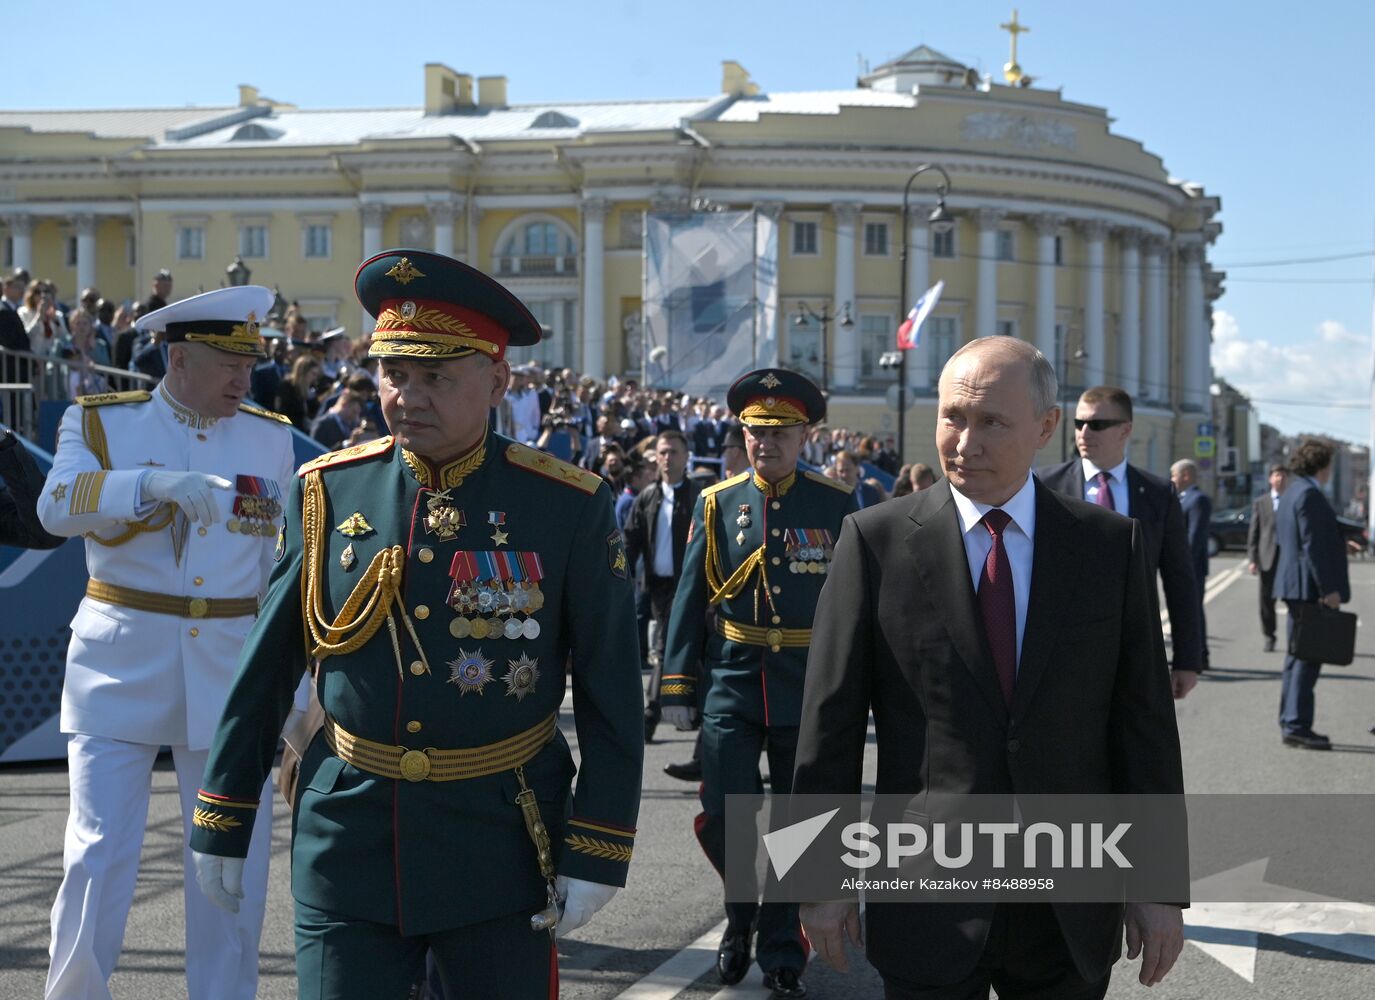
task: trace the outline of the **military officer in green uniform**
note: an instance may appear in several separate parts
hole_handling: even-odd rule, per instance
[[[295,814],[292,876],[301,998],[403,998],[421,975],[427,950],[434,956],[449,998],[557,996],[557,955],[551,938],[585,923],[624,883],[633,845],[642,767],[642,703],[632,587],[608,488],[598,477],[489,432],[488,417],[509,382],[506,346],[536,344],[541,329],[529,310],[495,280],[454,260],[421,250],[395,250],[365,261],[354,280],[360,302],[377,321],[370,354],[380,359],[381,404],[394,436],[325,455],[298,469],[268,596],[248,641],[208,760],[191,839],[203,891],[229,909],[238,905],[238,879],[263,784],[300,675],[311,667],[326,722],[301,761]],[[556,720],[569,681],[581,763],[575,791],[573,758]]]
[[[669,623],[661,697],[664,720],[687,729],[696,710],[698,685],[707,683],[702,722],[702,813],[696,823],[697,836],[712,866],[723,873],[725,795],[760,792],[759,758],[766,746],[773,792],[790,792],[811,624],[842,518],[857,509],[851,488],[797,465],[807,426],[824,418],[825,402],[818,388],[803,375],[782,369],[762,369],[743,376],[729,389],[727,400],[732,413],[743,423],[750,470],[704,490],[695,507],[682,573]],[[806,960],[796,905],[727,903],[728,927],[718,953],[717,968],[723,983],[737,984],[749,969],[751,937],[757,934],[756,958],[775,997],[792,998],[806,995],[799,977]],[[704,626],[709,607],[717,610],[710,632]]]

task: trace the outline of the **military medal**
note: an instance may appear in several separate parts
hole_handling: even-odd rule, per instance
[[[479,639],[487,638],[488,634],[487,620],[480,618],[474,618],[471,623],[471,634],[472,638]]]
[[[488,522],[493,528],[492,542],[498,547],[508,543],[508,534],[501,529],[505,522],[505,512],[497,511],[488,511]]]
[[[789,571],[796,574],[811,574],[824,575],[827,571],[827,565],[834,543],[831,533],[824,529],[791,528],[785,531],[785,551],[789,560]]]
[[[467,525],[463,511],[453,505],[449,490],[431,494],[426,501],[427,513],[424,521],[427,532],[435,535],[442,540],[450,540],[457,534],[459,529]]]
[[[458,639],[466,639],[472,635],[472,621],[466,617],[459,616],[450,623],[449,630],[452,636]]]
[[[493,661],[481,655],[481,651],[469,652],[460,648],[458,652],[458,658],[447,663],[451,670],[449,682],[459,686],[461,696],[471,692],[482,694],[483,687],[493,679],[492,673]]]
[[[361,512],[354,512],[335,528],[341,533],[350,538],[362,537],[375,531]]]
[[[339,562],[342,569],[346,571],[350,570],[356,563],[356,556],[351,542],[345,548],[340,555]]]
[[[752,523],[751,516],[751,506],[747,503],[739,506],[736,522],[737,526],[743,529],[750,527]]]
[[[474,638],[535,638],[539,633],[539,627],[531,616],[543,606],[544,600],[539,584],[543,577],[542,561],[537,553],[510,551],[459,551],[454,554],[449,574],[453,581],[446,601],[461,616],[449,627],[456,638],[463,629]]]
[[[533,690],[539,678],[538,659],[533,659],[523,653],[517,660],[508,660],[508,670],[502,678],[506,685],[506,693],[520,701]]]
[[[743,530],[737,534],[736,539],[737,544],[742,545],[746,542],[746,536]]]
[[[279,487],[274,480],[246,475],[236,475],[236,495],[233,505],[233,516],[225,525],[230,532],[255,537],[268,537],[277,533],[276,523],[282,512]]]

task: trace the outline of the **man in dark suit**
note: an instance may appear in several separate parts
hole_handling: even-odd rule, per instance
[[[693,508],[702,487],[686,476],[689,452],[682,431],[671,429],[660,432],[656,445],[659,479],[638,494],[624,527],[629,565],[634,566],[638,557],[643,555],[645,585],[650,607],[649,656],[651,670],[645,714],[645,740],[651,742],[661,714],[659,692],[662,678],[665,641],[670,613],[681,573]]]
[[[44,476],[19,438],[8,428],[0,423],[0,545],[32,549],[53,549],[67,541],[65,537],[51,534],[43,528],[36,511],[37,498],[44,485]]]
[[[1178,492],[1180,506],[1184,516],[1190,560],[1196,586],[1201,643],[1202,669],[1207,669],[1209,658],[1206,617],[1203,605],[1203,596],[1209,568],[1209,530],[1213,507],[1211,499],[1198,485],[1199,475],[1198,467],[1191,459],[1181,459],[1171,465],[1171,481]]]
[[[1077,402],[1074,419],[1077,458],[1038,470],[1038,479],[1057,492],[1124,514],[1140,521],[1151,582],[1159,574],[1169,615],[1173,656],[1172,684],[1175,698],[1184,698],[1195,685],[1204,663],[1200,594],[1193,571],[1184,516],[1171,482],[1127,462],[1126,453],[1132,430],[1133,409],[1131,396],[1118,387],[1098,386],[1085,391]]]
[[[1269,488],[1267,492],[1254,499],[1247,537],[1248,571],[1253,575],[1259,575],[1259,592],[1260,614],[1265,641],[1264,652],[1275,652],[1277,623],[1273,590],[1277,557],[1276,528],[1275,517],[1281,497],[1288,483],[1288,471],[1282,464],[1270,467],[1268,478]]]
[[[27,271],[17,268],[6,275],[0,294],[0,346],[7,349],[26,352],[30,351],[30,341],[23,322],[18,312],[29,279]],[[7,358],[0,372],[0,381],[24,383],[31,381],[28,361],[16,358]]]
[[[936,446],[947,476],[926,490],[847,517],[816,614],[806,680],[793,793],[858,794],[869,713],[877,722],[879,794],[1183,794],[1179,744],[1157,612],[1151,597],[1142,524],[1051,490],[1030,475],[1035,453],[1054,433],[1060,415],[1054,369],[1034,347],[1011,337],[975,339],[953,355],[940,376]],[[1156,903],[1036,903],[869,903],[866,955],[884,978],[887,998],[986,998],[992,985],[1001,997],[1102,998],[1126,928],[1129,958],[1143,954],[1140,981],[1148,986],[1164,978],[1183,946],[1180,906]],[[846,966],[842,937],[860,942],[858,907],[853,900],[803,905],[801,921],[818,953],[842,971]]]
[[[1276,515],[1276,541],[1279,549],[1273,594],[1287,603],[1289,638],[1292,643],[1294,626],[1305,607],[1320,604],[1334,609],[1351,598],[1345,546],[1336,515],[1321,489],[1331,477],[1332,446],[1315,439],[1306,439],[1295,449],[1288,462],[1294,481],[1281,498]],[[1284,745],[1324,751],[1332,746],[1327,736],[1313,731],[1314,691],[1322,663],[1297,659],[1291,652],[1285,660],[1279,718]]]

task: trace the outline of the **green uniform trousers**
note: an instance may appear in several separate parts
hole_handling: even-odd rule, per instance
[[[410,1000],[417,983],[424,977],[427,951],[433,956],[448,1000],[555,1000],[558,996],[557,954],[548,932],[531,931],[528,914],[518,913],[472,925],[426,935],[400,936],[395,926],[348,918],[295,902],[296,956],[299,1000]]]

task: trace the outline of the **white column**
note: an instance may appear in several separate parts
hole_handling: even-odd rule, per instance
[[[27,271],[32,269],[32,242],[33,216],[27,212],[17,212],[6,217],[12,241],[13,266]]]
[[[855,293],[856,233],[861,205],[855,202],[836,202],[831,207],[836,229],[836,239],[832,313],[837,319],[832,325],[834,350],[830,352],[831,385],[839,389],[852,388],[857,385],[860,367],[859,326]],[[848,304],[853,322],[849,327],[842,326],[839,320]]]
[[[1117,384],[1135,399],[1141,395],[1140,376],[1141,342],[1140,331],[1140,300],[1141,296],[1139,250],[1142,232],[1134,228],[1125,228],[1119,233],[1121,251],[1120,340],[1119,344]]]
[[[931,285],[930,270],[930,237],[929,215],[934,205],[909,205],[906,237],[908,249],[907,271],[908,301],[899,303],[898,322],[902,323],[916,301]],[[909,350],[907,360],[907,381],[910,394],[920,388],[924,390],[935,383],[936,375],[930,372],[931,362],[930,339],[928,335],[921,337],[916,347]]]
[[[1100,220],[1086,220],[1079,225],[1086,242],[1086,257],[1084,311],[1084,349],[1086,356],[1082,368],[1085,387],[1101,384],[1105,377],[1106,348],[1104,328],[1105,297],[1104,282],[1106,223]]]
[[[1166,243],[1161,238],[1152,236],[1144,239],[1142,265],[1144,272],[1144,311],[1145,371],[1142,393],[1148,399],[1169,402],[1169,336],[1164,320],[1166,313],[1163,300],[1165,287],[1164,272],[1166,261],[1163,252]]]
[[[457,204],[451,199],[427,203],[427,207],[433,226],[435,252],[451,258],[454,254],[454,224],[458,209]]]
[[[1063,217],[1051,214],[1039,214],[1032,219],[1037,238],[1037,260],[1035,314],[1035,345],[1054,365],[1056,354],[1055,330],[1056,308],[1056,278],[1055,243],[1057,233],[1063,222]],[[1057,376],[1063,376],[1063,372],[1057,372]]]
[[[78,297],[83,289],[95,287],[96,262],[96,217],[90,214],[79,214],[73,217],[73,223],[77,236],[77,263],[76,294]]]
[[[1182,408],[1207,412],[1209,407],[1210,363],[1210,341],[1206,324],[1202,265],[1204,256],[1204,248],[1200,242],[1193,240],[1180,244],[1179,251],[1182,269],[1181,300],[1183,343],[1182,348]]]
[[[975,323],[975,335],[979,338],[991,336],[996,333],[997,305],[997,234],[999,224],[1006,214],[998,209],[980,208],[974,214],[978,229],[977,258],[977,281]]]
[[[583,230],[583,262],[584,266],[582,324],[583,345],[582,360],[583,374],[599,380],[605,377],[605,349],[607,334],[605,318],[604,227],[609,205],[605,198],[584,198],[582,202]]]
[[[361,205],[361,212],[363,225],[362,246],[362,260],[368,260],[382,251],[383,226],[387,213],[387,207],[380,203],[368,202]],[[375,327],[375,319],[367,314],[366,310],[362,310],[360,321],[362,334],[370,334]]]

